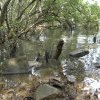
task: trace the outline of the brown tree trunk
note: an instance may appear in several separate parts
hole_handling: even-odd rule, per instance
[[[49,63],[49,53],[46,49],[45,54],[45,59],[46,63]]]
[[[5,16],[7,12],[7,8],[11,0],[7,0],[4,4],[2,9],[1,10],[0,23],[0,28],[2,26],[5,20]]]
[[[63,40],[60,40],[58,43],[56,50],[56,52],[54,56],[54,59],[58,60],[59,57],[62,51],[62,49],[64,42]]]
[[[11,58],[15,58],[16,57],[17,45],[15,41],[11,46],[11,50],[10,55]]]

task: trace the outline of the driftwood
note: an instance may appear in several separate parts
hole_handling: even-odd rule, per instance
[[[76,50],[72,52],[69,53],[69,56],[75,58],[83,57],[84,56],[90,53],[89,52],[88,50],[81,49],[77,49],[79,50]]]
[[[58,43],[54,57],[54,59],[58,60],[59,57],[62,51],[62,49],[64,42],[63,40],[60,40]]]

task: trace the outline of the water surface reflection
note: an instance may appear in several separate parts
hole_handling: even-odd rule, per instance
[[[81,37],[78,37],[77,47],[78,46],[79,48],[81,44],[86,46],[89,50],[90,53],[89,54],[85,56],[80,58],[81,61],[84,62],[84,66],[86,73],[86,77],[84,79],[84,86],[83,91],[86,91],[88,95],[89,94],[92,93],[93,96],[97,91],[97,95],[99,99],[97,100],[100,100],[99,95],[100,97],[100,67],[98,68],[94,65],[96,64],[100,65],[100,35],[99,35],[100,33],[98,33],[98,34],[94,36],[95,35],[83,36],[81,34]]]
[[[35,54],[39,52],[43,54],[46,47],[47,50],[52,50],[53,52],[53,50],[56,46],[57,42],[59,39],[63,39],[65,42],[61,57],[60,56],[60,60],[62,59],[66,59],[68,54],[72,51],[76,49],[83,48],[83,49],[85,48],[89,49],[89,54],[85,56],[80,58],[79,61],[80,59],[83,63],[84,61],[84,66],[86,73],[86,77],[91,78],[94,80],[98,80],[100,79],[100,69],[95,67],[94,64],[95,63],[100,63],[100,33],[99,33],[95,35],[83,35],[79,32],[78,36],[76,33],[77,32],[72,32],[69,36],[69,33],[65,32],[64,32],[61,34],[59,33],[63,31],[58,32],[58,31],[56,32],[55,30],[55,33],[46,34],[46,37],[45,35],[41,35],[40,40],[40,41],[36,41],[36,43],[40,42],[39,43],[39,45],[37,44],[35,44],[35,47],[32,43],[32,46],[31,45],[30,50],[33,46],[32,51]],[[22,82],[26,82],[31,80],[32,76],[27,74],[28,75],[18,75],[8,76],[4,76],[2,77],[6,80],[4,81],[8,81],[11,80],[9,81],[20,82],[18,83]],[[30,52],[28,52],[31,57],[34,61],[33,57],[34,55]],[[96,38],[94,42],[94,37],[96,37]],[[27,45],[28,47],[29,49],[29,44]],[[85,78],[86,80],[88,79],[86,78]],[[98,83],[99,84],[100,86],[100,83]],[[91,82],[90,80],[89,82]],[[100,81],[97,81],[99,82],[100,82]],[[26,51],[26,48],[25,49]]]

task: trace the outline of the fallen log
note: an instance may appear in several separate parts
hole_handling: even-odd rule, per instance
[[[88,50],[83,50],[79,49],[81,50],[76,50],[72,52],[69,53],[69,56],[75,58],[83,57],[84,56],[90,53],[89,52]]]

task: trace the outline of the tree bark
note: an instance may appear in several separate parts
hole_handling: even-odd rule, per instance
[[[59,57],[62,51],[62,49],[64,42],[63,40],[60,40],[58,43],[56,50],[56,52],[54,56],[54,59],[58,60]]]
[[[15,58],[16,57],[17,45],[15,41],[11,46],[11,50],[10,55],[11,58]]]
[[[11,0],[7,0],[4,5],[2,9],[1,10],[0,22],[0,26],[2,26],[5,20],[5,15],[7,12],[7,8]]]
[[[45,54],[45,59],[46,63],[49,63],[49,53],[46,49]]]

